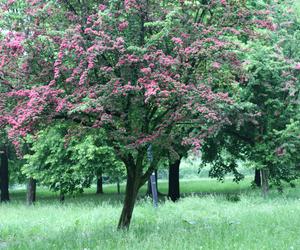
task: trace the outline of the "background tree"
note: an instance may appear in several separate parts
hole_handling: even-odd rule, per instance
[[[280,5],[276,3],[270,7],[272,13],[274,30],[270,32],[260,32],[261,36],[269,38],[246,43],[246,49],[247,53],[244,54],[246,60],[245,69],[248,74],[244,85],[241,85],[235,93],[231,92],[239,106],[230,114],[231,125],[226,125],[223,129],[219,131],[219,134],[208,140],[204,152],[204,159],[208,162],[213,162],[213,167],[211,171],[211,176],[219,176],[223,177],[226,173],[231,171],[235,173],[236,177],[241,177],[236,169],[238,160],[250,161],[256,169],[256,176],[261,172],[262,189],[265,196],[268,189],[268,180],[275,184],[281,189],[281,180],[289,182],[297,177],[294,170],[295,166],[287,165],[284,167],[279,163],[280,159],[277,152],[283,149],[278,143],[279,142],[278,135],[285,130],[290,123],[291,119],[298,120],[299,104],[299,91],[297,63],[299,60],[299,49],[295,47],[295,42],[298,36],[298,31],[299,23],[296,16],[291,11],[291,6],[288,1],[284,4]],[[296,160],[296,156],[288,155]]]
[[[83,188],[89,187],[99,171],[113,175],[120,174],[124,167],[121,162],[116,160],[113,150],[109,147],[104,145],[103,140],[104,135],[97,132],[97,134],[92,131],[88,134],[83,134],[78,130],[79,135],[73,134],[76,129],[71,127],[66,124],[58,124],[39,132],[35,138],[27,139],[32,143],[31,154],[25,155],[26,163],[22,169],[25,174],[37,180],[43,185],[48,186],[51,190],[61,192],[61,199],[66,194],[71,194],[75,192],[83,192]],[[71,134],[68,132],[73,131]]]

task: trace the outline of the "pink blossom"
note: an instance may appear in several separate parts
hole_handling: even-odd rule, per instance
[[[119,23],[118,27],[119,31],[122,31],[128,27],[128,22],[126,21],[122,21],[124,22]]]
[[[227,4],[227,1],[225,0],[220,0],[221,4],[224,6],[228,5]]]
[[[87,78],[88,72],[89,71],[84,71],[80,78],[79,83],[79,85],[83,85],[85,82]]]
[[[70,77],[66,79],[66,82],[69,83],[73,81],[75,79],[72,77]]]
[[[8,5],[12,5],[16,0],[8,0],[7,3]]]
[[[114,69],[111,67],[106,66],[99,68],[103,71],[108,73],[112,71]]]
[[[188,55],[192,54],[193,53],[193,49],[191,47],[187,47],[187,49],[186,47],[184,52]]]
[[[151,73],[151,68],[142,68],[141,71],[142,73],[147,74]]]
[[[161,56],[159,60],[159,62],[163,65],[167,67],[170,66],[175,65],[177,62],[178,61],[171,56],[169,55],[167,56]]]
[[[92,29],[90,28],[86,28],[84,31],[85,34],[92,33]]]
[[[300,70],[300,63],[297,63],[294,68],[294,69],[299,70]]]
[[[130,62],[135,63],[139,61],[139,58],[137,56],[133,55],[128,55],[127,59],[129,63]]]
[[[151,69],[155,68],[155,64],[151,63],[150,62],[149,66]]]
[[[25,39],[23,35],[19,33],[9,33],[6,44],[6,47],[10,49],[14,52],[16,53],[20,53],[24,51],[24,49],[22,43],[24,40]]]
[[[114,49],[121,53],[124,53],[125,52],[124,45],[125,42],[123,38],[122,37],[118,37],[114,43],[113,48]]]
[[[100,11],[104,11],[107,7],[106,5],[100,4],[98,8]]]
[[[276,30],[277,27],[278,26],[270,21],[264,20],[254,20],[254,24],[255,23],[259,26],[263,28],[264,28],[268,29],[272,31]]]
[[[126,61],[123,59],[119,59],[118,65],[124,65]]]
[[[190,35],[185,33],[181,33],[181,36],[186,39],[190,37]]]
[[[139,9],[139,5],[138,5],[136,0],[124,0],[124,2],[125,10],[128,11],[132,9]]]
[[[212,67],[216,69],[217,69],[221,68],[221,64],[217,62],[213,62]]]
[[[67,16],[68,20],[73,21],[75,21],[77,17],[73,12],[66,12],[66,18]]]
[[[56,108],[56,112],[61,112],[65,107],[66,105],[66,101],[67,100],[63,99],[59,101],[58,104]]]
[[[151,56],[147,54],[143,56],[143,59],[147,61],[151,60]]]
[[[183,43],[182,39],[177,37],[173,37],[172,40],[175,44],[182,45]]]

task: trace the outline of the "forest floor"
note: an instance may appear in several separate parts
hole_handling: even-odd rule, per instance
[[[262,199],[260,191],[251,188],[250,178],[247,178],[239,184],[232,183],[231,179],[222,183],[206,178],[181,181],[181,189],[185,197],[178,202],[173,203],[162,197],[158,208],[154,209],[150,198],[144,198],[145,189],[142,190],[134,212],[132,223],[129,231],[117,231],[116,227],[121,210],[121,202],[124,196],[116,194],[116,185],[104,185],[104,195],[94,195],[95,188],[88,189],[84,194],[67,197],[63,205],[58,200],[58,195],[38,187],[37,203],[30,207],[25,204],[25,190],[14,190],[11,195],[11,203],[0,205],[0,249],[35,249],[77,249],[86,250],[99,249],[103,250],[110,249],[189,249],[272,249],[285,250],[300,249],[300,182],[296,184],[296,188],[286,187],[281,195],[275,189],[270,191],[269,199]],[[168,183],[162,180],[159,184],[159,192],[166,193]]]

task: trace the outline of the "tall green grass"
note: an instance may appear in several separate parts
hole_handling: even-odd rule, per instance
[[[98,196],[94,194],[94,189],[87,190],[85,194],[67,198],[65,204],[59,204],[57,196],[41,189],[38,194],[39,200],[35,206],[29,207],[24,204],[24,190],[17,191],[12,194],[12,203],[0,205],[0,249],[121,249],[281,249],[300,249],[300,191],[296,188],[287,188],[283,194],[278,194],[276,190],[271,191],[269,199],[265,200],[261,198],[260,191],[250,189],[250,181],[246,180],[238,186],[226,180],[224,184],[205,179],[199,180],[182,182],[182,189],[193,194],[175,203],[166,200],[161,202],[158,209],[154,209],[150,199],[144,198],[142,192],[135,209],[131,229],[127,232],[116,231],[116,226],[121,209],[121,201],[124,196],[113,193],[115,189],[114,185],[105,186],[106,194]],[[239,202],[232,202],[225,193],[236,193],[241,197]],[[166,182],[159,185],[162,191],[166,191]]]

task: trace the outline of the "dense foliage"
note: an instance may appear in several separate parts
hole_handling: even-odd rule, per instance
[[[238,161],[249,161],[253,168],[265,170],[270,180],[281,189],[282,181],[291,181],[299,177],[299,160],[297,156],[299,149],[292,138],[299,138],[299,102],[299,59],[300,53],[299,48],[296,44],[299,38],[299,30],[300,24],[294,12],[290,9],[290,5],[277,4],[270,6],[273,22],[276,27],[274,31],[261,33],[263,40],[249,42],[244,46],[245,68],[248,79],[233,92],[236,102],[236,107],[234,107],[230,116],[231,124],[226,126],[215,135],[208,139],[203,150],[204,154],[203,158],[207,162],[214,162],[211,171],[211,175],[222,179],[227,172],[234,172],[238,181],[243,177],[237,172]]]
[[[83,135],[77,130],[78,134],[68,135],[68,131],[71,127],[66,124],[58,124],[39,132],[36,139],[32,137],[27,140],[27,143],[32,143],[30,154],[24,155],[27,162],[22,168],[22,172],[38,181],[42,184],[49,187],[54,191],[58,191],[64,194],[76,192],[82,192],[83,188],[90,187],[93,180],[99,173],[104,173],[115,179],[124,177],[124,165],[116,159],[112,148],[107,146],[104,141],[105,135],[98,132],[93,131],[88,134]],[[72,130],[74,134],[75,129]]]

